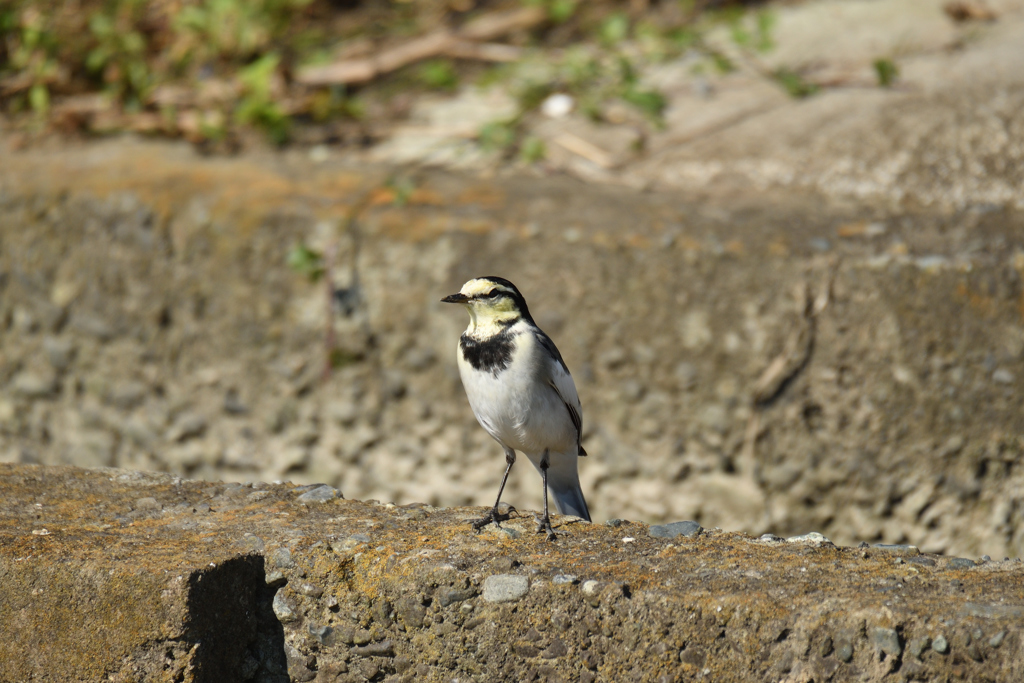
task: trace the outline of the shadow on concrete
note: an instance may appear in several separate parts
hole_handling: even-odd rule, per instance
[[[277,589],[267,586],[264,557],[253,554],[235,558],[192,576],[189,583],[188,620],[185,633],[190,649],[194,648],[194,678],[195,682],[226,683],[237,681],[257,680],[268,683],[288,680],[283,626],[274,614],[272,602]]]

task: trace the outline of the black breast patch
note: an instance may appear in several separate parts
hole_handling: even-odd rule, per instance
[[[475,370],[490,372],[496,377],[511,364],[513,350],[515,346],[514,335],[509,333],[507,329],[486,340],[478,340],[463,334],[460,341],[460,347],[464,358]]]

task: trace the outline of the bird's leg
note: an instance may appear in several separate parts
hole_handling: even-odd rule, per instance
[[[548,502],[547,474],[549,466],[549,461],[548,452],[546,449],[539,463],[542,478],[542,482],[544,494],[544,505],[543,518],[539,522],[537,533],[547,533],[547,540],[555,540],[556,536],[550,521]]]
[[[500,526],[499,522],[509,519],[510,515],[506,513],[503,515],[498,511],[498,506],[511,469],[516,459],[515,450],[505,447],[505,454],[507,466],[500,486],[497,498],[493,507],[484,517],[478,520],[474,521],[472,525],[475,530],[479,530],[488,524],[493,522],[496,526]]]

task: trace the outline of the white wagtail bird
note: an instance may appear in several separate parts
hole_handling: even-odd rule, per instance
[[[555,539],[548,512],[548,492],[552,495],[558,513],[578,516],[590,522],[589,511],[578,480],[577,457],[587,455],[581,445],[582,411],[575,384],[555,344],[534,322],[522,295],[510,281],[499,277],[482,277],[468,281],[458,293],[442,298],[442,302],[463,304],[469,312],[470,324],[460,339],[457,351],[458,368],[472,409],[481,426],[503,447],[507,464],[495,504],[486,516],[473,524],[476,529],[508,518],[497,511],[501,496],[518,450],[527,456],[540,473],[544,487],[544,513],[537,533],[546,532],[549,539]]]

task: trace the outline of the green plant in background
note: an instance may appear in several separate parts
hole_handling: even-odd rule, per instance
[[[890,87],[899,76],[899,68],[891,59],[881,58],[873,61],[873,66],[878,83],[882,87]]]
[[[772,35],[776,21],[774,13],[768,8],[746,13],[742,8],[732,7],[709,15],[710,22],[724,23],[728,28],[730,38],[735,48],[732,52],[735,58],[752,70],[773,81],[794,98],[807,98],[819,92],[821,86],[808,80],[798,71],[784,66],[773,69],[766,68],[759,56],[774,49],[775,41]],[[710,46],[699,35],[696,44],[711,60],[717,69],[723,73],[734,70],[737,65],[723,51]]]
[[[563,23],[569,20],[575,14],[579,0],[545,0],[543,3],[546,7],[550,19],[556,23]]]
[[[726,20],[729,26],[731,38],[736,45],[743,49],[759,53],[769,52],[775,45],[772,34],[775,23],[775,15],[770,10],[762,9],[749,14],[738,11],[726,13]]]
[[[0,36],[7,59],[0,61],[0,76],[4,77],[5,89],[16,94],[11,101],[10,107],[14,111],[27,107],[39,116],[46,114],[50,105],[50,84],[57,80],[60,74],[60,68],[55,56],[57,44],[55,36],[47,29],[45,15],[34,8],[28,7],[19,13],[13,6],[0,10]]]
[[[280,60],[277,54],[270,52],[246,67],[239,72],[238,79],[242,86],[242,97],[234,112],[235,122],[242,124],[252,124],[263,128],[273,142],[281,145],[289,139],[291,120],[276,101],[273,86]]]
[[[800,74],[788,68],[783,67],[772,72],[771,76],[788,94],[795,98],[805,98],[817,93],[820,88],[818,85],[808,81]]]
[[[515,94],[519,109],[524,112],[534,110],[541,106],[542,102],[553,92],[553,84],[548,81],[535,81],[529,80],[522,84],[517,90]]]
[[[388,178],[384,184],[384,187],[390,189],[394,194],[393,205],[399,207],[407,205],[416,189],[416,183],[414,178],[404,175],[397,175]]]
[[[638,109],[657,125],[662,125],[662,116],[667,104],[667,100],[663,94],[653,89],[644,89],[641,85],[634,65],[627,59],[620,56],[619,61],[620,80],[618,96]]]
[[[73,8],[64,0],[0,0],[0,99],[9,113],[49,111],[51,97],[103,89],[128,114],[144,109],[164,116],[163,129],[215,142],[231,136],[239,126],[256,126],[278,144],[289,140],[293,116],[304,116],[314,121],[365,117],[366,104],[411,89],[455,90],[465,69],[463,63],[440,57],[416,65],[401,74],[354,87],[297,88],[286,79],[299,65],[332,60],[338,53],[337,32],[327,19],[349,12],[329,0],[76,0]],[[766,9],[747,10],[733,3],[731,9],[708,11],[708,6],[723,6],[706,0],[680,0],[652,3],[650,12],[639,16],[624,11],[622,2],[589,3],[578,0],[521,0],[525,4],[544,8],[550,21],[533,37],[558,48],[492,69],[488,75],[516,96],[519,111],[510,119],[486,125],[478,137],[485,147],[530,162],[543,158],[543,144],[525,136],[525,118],[555,92],[572,96],[576,111],[598,122],[611,118],[616,100],[627,104],[654,126],[662,125],[668,99],[640,77],[654,64],[682,56],[703,58],[703,64],[724,71],[751,65],[799,98],[811,94],[818,88],[791,70],[770,71],[758,65],[757,56],[773,47],[774,14]],[[424,34],[438,18],[427,2],[396,2],[383,2],[381,17],[344,32],[346,40],[378,45]],[[875,66],[880,85],[891,85],[898,72],[890,60],[879,60]],[[93,120],[84,115],[81,120],[87,127]]]
[[[315,92],[310,97],[309,112],[313,120],[322,122],[337,117],[341,117],[358,120],[364,119],[366,115],[364,102],[359,98],[349,94],[344,86],[335,86]]]
[[[287,254],[287,264],[290,269],[307,277],[312,283],[317,281],[325,274],[323,256],[319,251],[315,250],[300,242],[294,246]]]
[[[659,127],[663,125],[663,115],[668,103],[666,97],[661,93],[655,90],[644,90],[631,88],[622,93],[622,99],[635,107],[642,112],[650,119],[656,123]]]
[[[515,144],[518,134],[519,121],[498,121],[485,124],[478,135],[482,148],[488,152],[504,152],[512,148]]]
[[[137,27],[146,8],[146,0],[119,0],[106,3],[105,9],[90,16],[89,27],[97,45],[87,53],[85,64],[88,71],[101,77],[108,91],[130,110],[139,110],[155,84],[148,62],[148,47],[146,39]]]
[[[532,164],[543,160],[546,156],[546,148],[543,140],[535,136],[527,136],[520,145],[519,152],[520,159],[525,163]]]
[[[178,32],[178,40],[173,50],[179,60],[203,63],[214,59],[249,58],[267,49],[276,38],[287,29],[288,20],[292,13],[309,5],[312,0],[204,0],[196,4],[188,5],[181,9],[173,21]]]
[[[627,38],[630,30],[630,22],[628,16],[620,12],[609,15],[600,25],[598,31],[598,36],[601,42],[607,47],[612,47],[617,45]]]
[[[458,75],[452,62],[446,59],[429,60],[419,67],[419,77],[422,83],[429,88],[436,90],[454,91],[458,84]]]

